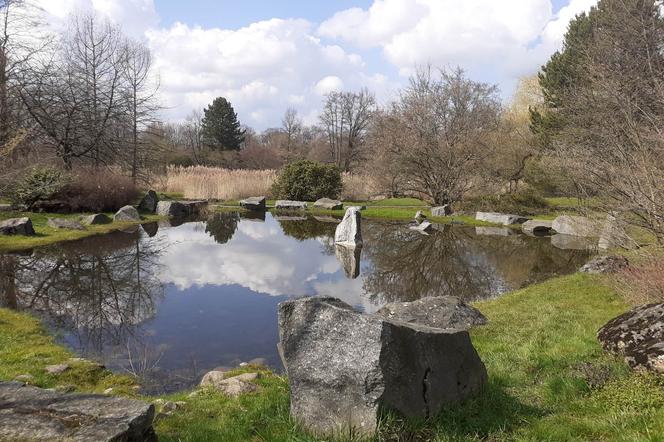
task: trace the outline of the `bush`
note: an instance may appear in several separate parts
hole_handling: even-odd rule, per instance
[[[313,201],[324,197],[331,198],[338,198],[342,189],[342,178],[340,170],[336,166],[328,165],[307,160],[300,160],[286,166],[279,175],[272,188],[272,192],[276,197],[290,200]]]
[[[499,195],[487,195],[466,200],[460,204],[459,208],[463,211],[472,211],[495,212],[511,213],[521,215],[535,215],[547,212],[549,208],[547,200],[534,190],[530,189],[525,189],[517,192]]]
[[[53,198],[65,201],[69,207],[69,212],[114,212],[125,205],[132,204],[139,197],[140,193],[130,178],[107,170],[84,170],[76,172],[71,181]]]
[[[47,200],[52,198],[59,192],[71,181],[71,177],[65,172],[55,167],[47,166],[39,166],[28,170],[13,184],[13,188],[9,194],[11,201],[16,205],[23,205],[30,207],[38,201]]]
[[[645,257],[641,262],[631,265],[615,275],[615,280],[618,290],[629,303],[633,305],[640,305],[654,303],[664,302],[664,257],[660,250],[659,254]]]

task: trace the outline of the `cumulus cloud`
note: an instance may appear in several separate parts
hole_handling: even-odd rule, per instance
[[[590,8],[597,0],[573,0],[554,15],[551,0],[467,0],[460,2],[453,0],[375,0],[371,7],[365,10],[355,8],[339,12],[319,26],[318,34],[324,37],[343,41],[362,47],[377,47],[381,49],[385,58],[401,70],[402,75],[409,74],[415,65],[427,63],[445,67],[458,65],[468,69],[474,77],[496,81],[509,89],[518,76],[534,72],[560,45],[569,21],[577,14]]]

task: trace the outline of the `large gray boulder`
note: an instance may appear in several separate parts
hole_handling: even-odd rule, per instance
[[[107,224],[112,222],[111,218],[104,214],[100,213],[101,214],[96,214],[85,216],[81,218],[81,223],[85,225],[94,225]]]
[[[52,228],[58,229],[79,230],[85,230],[85,228],[80,221],[72,219],[60,218],[48,218],[47,225]]]
[[[285,210],[307,210],[307,203],[301,201],[279,200],[275,201],[275,208]]]
[[[189,215],[189,210],[187,206],[181,202],[177,201],[160,201],[157,205],[156,213],[160,216],[164,216],[168,217],[173,218],[185,217]]]
[[[343,209],[343,203],[340,201],[327,198],[321,198],[314,203],[314,207],[316,208],[328,210],[339,210]]]
[[[451,206],[452,205],[442,205],[444,206],[434,207],[431,210],[431,212],[432,216],[436,217],[440,217],[449,216],[453,214],[453,210]]]
[[[496,224],[509,225],[520,224],[524,223],[529,220],[529,218],[517,215],[497,213],[491,212],[476,212],[476,220],[481,221],[488,222]]]
[[[127,205],[118,210],[118,212],[114,215],[113,220],[116,221],[132,222],[136,222],[141,220],[140,216],[136,208],[132,206]]]
[[[349,207],[346,211],[341,223],[338,224],[335,233],[335,244],[348,247],[356,247],[362,245],[361,226],[361,212],[359,207]]]
[[[335,245],[335,256],[342,266],[344,270],[346,277],[350,279],[355,279],[359,276],[360,272],[361,253],[362,247],[351,247],[351,248],[339,245]]]
[[[487,324],[487,319],[480,311],[456,297],[448,296],[428,297],[411,302],[399,302],[387,304],[379,310],[376,314],[387,319],[416,324],[435,328],[468,330],[472,327]]]
[[[259,196],[257,197],[251,197],[241,200],[240,203],[241,207],[249,210],[260,211],[266,211],[266,196]]]
[[[531,236],[542,236],[549,235],[553,232],[552,226],[553,222],[546,220],[529,220],[522,224],[522,231],[527,234]]]
[[[17,382],[0,382],[0,440],[50,441],[121,441],[132,442],[157,441],[152,426],[155,411],[153,405],[135,400],[90,394],[62,393],[33,387]]]
[[[638,307],[610,321],[598,331],[598,339],[605,350],[622,357],[633,369],[653,371],[664,375],[664,303],[659,303]]]
[[[0,235],[23,235],[27,236],[36,235],[31,221],[27,216],[22,218],[18,218],[10,219],[0,222]]]
[[[567,235],[583,237],[599,237],[602,229],[601,223],[586,217],[578,216],[563,215],[558,217],[552,222],[552,227],[557,233]]]
[[[433,416],[444,407],[453,405],[478,393],[487,381],[486,369],[472,345],[467,331],[439,329],[385,319],[379,316],[362,314],[336,298],[306,298],[280,303],[279,308],[280,351],[291,388],[291,416],[311,431],[329,435],[353,428],[359,433],[370,434],[376,430],[379,406],[394,410],[408,417],[423,418]]]
[[[139,204],[138,210],[145,212],[154,214],[156,212],[157,206],[159,202],[159,198],[156,192],[150,189],[143,198]]]

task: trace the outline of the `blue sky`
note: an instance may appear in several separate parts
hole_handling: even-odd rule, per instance
[[[278,126],[286,109],[295,108],[306,123],[315,124],[326,93],[336,90],[356,90],[366,87],[375,93],[379,103],[384,104],[395,98],[417,66],[428,64],[442,68],[463,67],[472,79],[498,84],[504,99],[508,101],[520,78],[534,74],[560,45],[569,21],[578,13],[589,9],[598,0],[294,0],[188,0],[35,0],[57,20],[64,22],[68,13],[83,8],[92,9],[122,26],[126,33],[145,42],[153,52],[154,68],[160,82],[160,95],[165,108],[163,119],[182,120],[194,110],[201,110],[217,96],[224,96],[232,102],[242,122],[259,130]]]

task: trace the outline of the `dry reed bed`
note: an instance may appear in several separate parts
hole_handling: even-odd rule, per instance
[[[198,199],[235,200],[252,196],[264,195],[271,196],[270,188],[277,176],[277,170],[234,170],[222,168],[199,166],[192,167],[168,166],[166,175],[155,180],[155,186],[158,190],[166,192],[182,193],[185,198]],[[342,197],[347,200],[366,200],[372,195],[371,180],[361,175],[343,173],[344,189]]]

